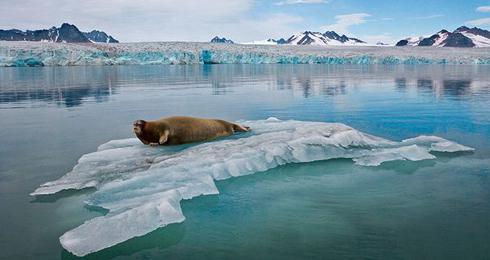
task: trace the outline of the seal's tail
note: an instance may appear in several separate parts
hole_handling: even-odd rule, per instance
[[[237,124],[233,124],[233,130],[236,132],[246,132],[250,131],[250,127],[246,126],[239,125]]]

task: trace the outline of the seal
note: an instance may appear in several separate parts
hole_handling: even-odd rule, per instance
[[[207,119],[182,116],[175,116],[173,117],[162,118],[154,121],[136,120],[133,124],[133,130],[138,139],[144,144],[153,146],[160,145],[175,145],[194,142],[199,142],[212,140],[221,137],[229,136],[237,132],[247,132],[251,129],[249,127],[217,119]]]

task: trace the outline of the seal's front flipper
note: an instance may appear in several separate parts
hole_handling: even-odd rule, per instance
[[[233,130],[236,132],[246,132],[250,131],[250,127],[246,126],[239,125],[237,124],[233,124]]]
[[[160,136],[159,140],[159,144],[162,145],[166,142],[167,142],[169,133],[170,132],[166,131]]]

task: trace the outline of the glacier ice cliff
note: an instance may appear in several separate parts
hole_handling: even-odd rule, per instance
[[[207,43],[173,42],[102,44],[93,43],[85,44],[38,42],[18,42],[0,41],[0,66],[11,66],[15,67],[30,66],[61,66],[84,65],[179,64],[263,64],[267,63],[278,64],[490,64],[490,48],[459,49],[430,47],[424,48],[409,47],[403,48],[392,47],[358,46],[300,46],[280,45],[276,46],[256,45],[241,45],[237,44],[229,45]]]
[[[307,122],[269,118],[265,120],[243,122],[253,129],[251,133],[247,133],[216,141],[189,146],[164,146],[156,148],[142,145],[136,138],[114,140],[100,146],[97,151],[82,156],[71,172],[54,181],[43,184],[31,194],[36,196],[52,194],[69,189],[96,188],[85,203],[90,206],[108,209],[107,215],[91,219],[62,235],[60,241],[63,247],[78,257],[107,248],[137,236],[141,236],[168,224],[182,222],[185,218],[180,207],[180,201],[202,195],[219,194],[215,181],[261,172],[289,163],[300,163],[340,158],[351,158],[357,165],[376,166],[388,161],[401,160],[417,161],[436,158],[431,152],[447,152],[470,151],[474,149],[434,136],[421,136],[397,142],[370,135],[340,123]]]

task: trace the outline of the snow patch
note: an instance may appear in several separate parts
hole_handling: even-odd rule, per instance
[[[448,38],[449,34],[448,32],[439,32],[438,35],[438,37],[434,43],[433,46],[442,47],[443,47],[443,45],[444,41]]]
[[[250,42],[245,42],[240,44],[251,45],[278,45],[277,41],[276,41],[272,39],[267,39],[265,40],[258,40]]]
[[[461,32],[463,35],[471,39],[475,45],[475,47],[490,47],[490,39],[480,35],[476,35],[472,33],[465,32]]]

